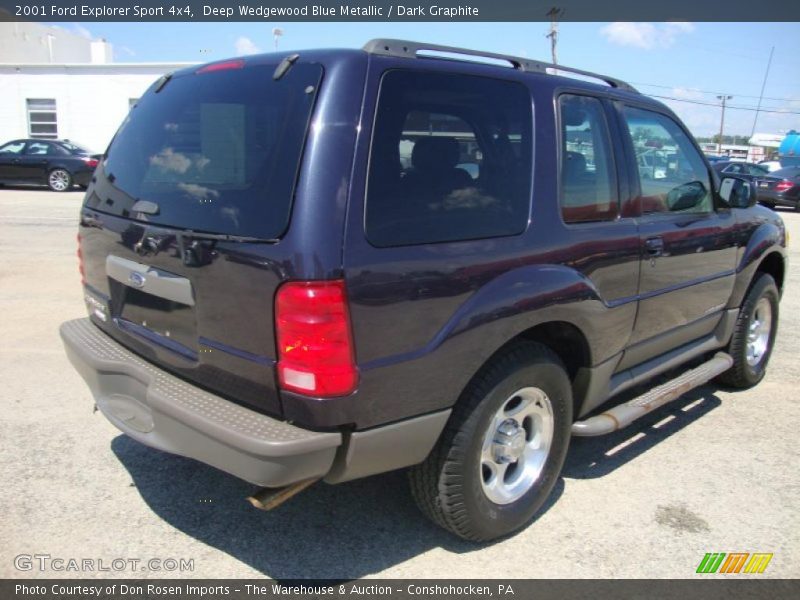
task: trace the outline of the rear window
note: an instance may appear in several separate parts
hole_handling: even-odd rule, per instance
[[[787,167],[771,172],[770,176],[774,177],[785,178],[790,179],[791,178],[800,176],[800,167]]]
[[[86,155],[93,154],[85,145],[79,144],[72,142],[67,142],[65,141],[60,144],[69,151],[75,154]]]
[[[109,147],[103,169],[97,172],[101,181],[87,203],[92,208],[126,217],[139,217],[129,211],[137,200],[153,201],[158,207],[158,214],[144,216],[148,222],[205,232],[268,238],[280,237],[288,223],[294,187],[316,91],[322,76],[322,66],[298,63],[278,81],[272,79],[275,63],[179,75],[170,80],[157,92],[149,91],[131,111]]]

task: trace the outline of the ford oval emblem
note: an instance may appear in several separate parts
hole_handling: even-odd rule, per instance
[[[129,276],[129,282],[133,287],[140,288],[144,286],[146,280],[145,276],[140,273],[136,272],[131,272]]]

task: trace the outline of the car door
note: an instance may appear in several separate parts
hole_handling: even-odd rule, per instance
[[[626,144],[632,157],[657,149],[666,156],[665,168],[658,177],[644,178],[635,168],[633,185],[638,194],[641,215],[640,224],[641,261],[639,288],[639,307],[631,341],[635,345],[626,356],[625,365],[635,364],[711,333],[719,322],[734,285],[736,254],[735,218],[729,209],[716,207],[712,179],[696,145],[680,124],[669,114],[634,106],[620,105],[619,111]]]
[[[40,182],[45,180],[48,169],[49,161],[54,157],[55,151],[53,145],[47,142],[41,141],[29,141],[20,159],[19,170],[21,180],[32,182]]]
[[[20,166],[22,153],[25,147],[25,140],[13,141],[6,144],[0,148],[0,180],[13,181],[19,180],[21,176]]]

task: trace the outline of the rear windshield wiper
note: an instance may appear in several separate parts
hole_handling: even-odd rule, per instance
[[[280,239],[272,238],[264,238],[226,234],[201,233],[190,230],[175,231],[177,237],[214,240],[247,243],[277,243]]]

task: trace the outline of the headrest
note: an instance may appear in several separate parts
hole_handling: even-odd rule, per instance
[[[411,157],[413,168],[421,170],[450,169],[455,167],[458,163],[460,154],[459,145],[456,139],[451,137],[435,137],[431,136],[422,138],[416,141],[413,148]]]
[[[564,173],[567,178],[584,174],[586,171],[586,160],[583,154],[571,151],[567,151],[565,155]]]

